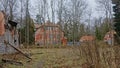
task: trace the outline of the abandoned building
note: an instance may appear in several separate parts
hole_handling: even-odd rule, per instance
[[[16,51],[14,48],[9,45],[10,44],[14,46],[17,47],[19,46],[18,41],[18,33],[16,28],[17,24],[17,23],[10,20],[6,20],[5,17],[5,16],[4,12],[0,11],[0,54],[6,54],[11,53],[15,53]],[[9,43],[9,44],[5,43],[5,41]],[[5,21],[6,21],[6,22],[5,23]]]
[[[86,36],[82,36],[79,41],[82,42],[91,42],[95,40],[95,37],[91,35],[84,35]]]
[[[104,42],[105,42],[110,45],[112,45],[113,42],[115,38],[114,39],[114,35],[117,33],[113,30],[110,30],[112,31],[107,32],[104,37]]]
[[[50,44],[48,45],[53,44],[61,44],[61,43],[65,45],[66,43],[67,42],[65,37],[64,36],[64,32],[60,29],[59,25],[56,24],[49,21],[47,21],[47,22],[41,25],[37,24],[35,24],[36,31],[35,34],[35,44],[40,45],[45,45]]]

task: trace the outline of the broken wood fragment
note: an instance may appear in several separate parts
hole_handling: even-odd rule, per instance
[[[23,66],[23,64],[24,63],[20,62],[14,60],[8,59],[2,59],[3,64],[4,63],[7,63],[16,65]]]

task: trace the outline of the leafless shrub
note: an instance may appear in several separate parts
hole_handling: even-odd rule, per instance
[[[82,62],[83,64],[82,65],[83,67],[81,68],[90,68],[87,66],[91,66],[93,68],[119,68],[120,66],[120,61],[119,63],[120,59],[120,50],[119,52],[120,48],[120,47],[112,46],[114,47],[99,47],[103,44],[99,45],[100,44],[93,42],[95,43],[87,42],[85,43],[84,43],[79,46],[73,47],[75,46],[72,47],[73,51],[73,53],[79,56],[79,58],[86,60]]]

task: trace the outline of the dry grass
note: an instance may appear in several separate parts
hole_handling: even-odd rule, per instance
[[[105,44],[99,43],[85,43],[83,44],[82,45],[77,47],[73,47],[73,50],[77,49],[75,50],[77,51],[73,51],[81,57],[79,58],[85,59],[85,63],[84,61],[82,65],[88,66],[86,67],[83,66],[83,68],[120,68],[120,61],[119,63],[120,59],[120,50],[119,52],[120,48],[119,46],[110,46]]]
[[[5,64],[4,67],[7,68],[78,68],[76,67],[80,68],[81,64],[81,63],[83,60],[78,57],[80,56],[77,56],[77,55],[73,53],[72,49],[67,48],[61,49],[63,48],[56,48],[44,49],[40,49],[36,48],[38,49],[31,49],[31,52],[32,56],[30,56],[34,59],[30,62],[27,62],[27,58],[26,60],[23,56],[17,55],[19,56],[15,56],[19,58],[20,59],[15,59],[18,60],[24,63],[24,65],[22,66],[18,66],[9,64]]]
[[[99,44],[94,44],[96,45],[90,44],[85,44],[83,45],[74,47],[58,48],[34,48],[30,49],[31,55],[31,57],[34,59],[30,62],[27,62],[28,59],[27,59],[22,56],[18,54],[16,57],[18,59],[15,59],[24,63],[24,65],[23,66],[19,66],[8,64],[4,64],[4,68],[120,68],[119,65],[120,67],[120,47],[116,46],[112,47],[106,46],[108,45],[103,46],[104,44],[102,46]]]

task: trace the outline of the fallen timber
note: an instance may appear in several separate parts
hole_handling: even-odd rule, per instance
[[[32,58],[28,56],[28,55],[24,53],[19,49],[12,45],[8,42],[4,40],[4,43],[7,44],[13,48],[24,56],[29,59],[32,60]]]
[[[7,63],[16,65],[23,66],[23,64],[24,63],[20,62],[13,60],[9,59],[5,60],[7,59],[2,59],[2,60],[3,63]]]

